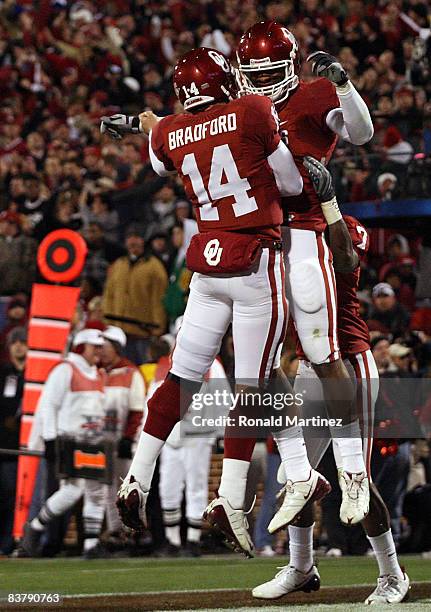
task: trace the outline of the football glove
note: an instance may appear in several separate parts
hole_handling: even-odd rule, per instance
[[[122,114],[117,114],[110,116],[104,116],[101,118],[100,131],[102,134],[106,133],[113,139],[117,140],[122,139],[124,135],[131,134],[141,134],[139,117],[129,116]]]
[[[339,209],[332,181],[332,177],[330,172],[321,162],[310,156],[306,156],[303,163],[308,172],[315,191],[321,203],[322,211],[329,226],[343,219]]]
[[[310,156],[305,156],[303,163],[308,172],[314,188],[321,202],[325,202],[331,200],[335,195],[335,191],[332,182],[332,176],[328,169],[320,162],[316,159]]]
[[[316,51],[308,56],[307,61],[312,62],[312,73],[316,76],[321,77],[325,77],[336,85],[341,86],[346,84],[348,80],[347,74],[340,62],[333,56],[323,51]]]

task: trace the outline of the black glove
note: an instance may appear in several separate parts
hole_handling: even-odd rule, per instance
[[[117,448],[117,452],[118,458],[125,459],[132,459],[132,446],[133,442],[131,439],[123,437],[119,440]]]
[[[325,77],[336,85],[341,86],[347,83],[348,77],[346,72],[341,64],[334,56],[322,51],[317,51],[308,56],[307,61],[312,61],[312,71],[315,76],[321,77]]]
[[[331,200],[335,197],[335,190],[333,186],[331,173],[329,171],[321,162],[310,156],[305,156],[303,163],[308,172],[314,188],[318,197],[321,202],[327,202]]]
[[[46,440],[44,441],[45,445],[44,458],[45,456],[46,461],[54,463],[56,460],[56,440],[54,439],[52,440]]]
[[[107,133],[112,139],[121,140],[125,134],[137,134],[141,133],[140,128],[140,122],[139,117],[129,116],[122,114],[118,114],[110,116],[104,116],[101,118],[100,133]]]

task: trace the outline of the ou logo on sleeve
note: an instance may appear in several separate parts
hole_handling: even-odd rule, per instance
[[[206,245],[203,253],[207,263],[210,266],[216,266],[220,263],[221,257],[223,250],[218,239],[211,239]]]

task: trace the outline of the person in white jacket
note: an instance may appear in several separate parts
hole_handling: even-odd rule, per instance
[[[114,471],[112,484],[106,488],[106,516],[109,539],[112,543],[120,542],[123,530],[121,520],[115,504],[117,491],[130,466],[132,455],[132,447],[138,433],[140,432],[145,402],[145,389],[144,380],[138,368],[122,354],[127,342],[126,334],[121,328],[114,326],[109,326],[103,331],[104,344],[102,351],[101,363],[106,372],[105,383],[105,407],[107,422],[107,428],[115,438],[117,446],[117,450],[114,462]]]
[[[66,358],[51,371],[45,384],[37,407],[35,421],[29,442],[29,448],[35,450],[44,450],[46,461],[55,461],[57,436],[66,434],[76,437],[92,438],[105,430],[104,384],[103,374],[97,369],[104,340],[101,331],[94,329],[85,329],[77,333],[73,341],[73,348]],[[32,521],[25,524],[22,547],[31,557],[39,554],[40,539],[48,524],[57,517],[63,515],[84,495],[83,515],[84,527],[84,556],[90,559],[99,548],[99,537],[104,516],[104,502],[106,486],[97,481],[72,478],[62,480],[59,489],[46,500],[39,513]]]

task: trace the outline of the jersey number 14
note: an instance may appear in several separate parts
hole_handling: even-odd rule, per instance
[[[219,221],[219,212],[214,203],[223,198],[233,196],[234,200],[232,207],[236,218],[256,211],[258,207],[254,197],[249,197],[247,191],[251,189],[249,181],[245,178],[240,177],[236,164],[228,144],[214,147],[212,158],[209,179],[207,188],[205,187],[202,176],[197,165],[195,154],[191,153],[185,155],[181,170],[183,175],[188,175],[197,199],[200,205],[199,210],[201,221]],[[223,172],[228,182],[222,183]]]

